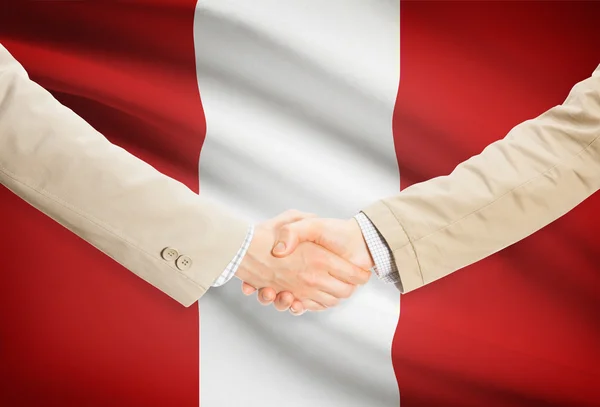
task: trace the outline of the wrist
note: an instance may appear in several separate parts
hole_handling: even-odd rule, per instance
[[[357,254],[362,254],[361,258],[363,259],[363,267],[368,264],[368,269],[371,269],[375,267],[375,263],[369,248],[366,241],[363,231],[357,219],[353,217],[347,220],[347,223],[353,237],[353,241],[355,241],[356,245],[354,249]]]
[[[258,288],[264,286],[265,278],[265,267],[256,253],[269,252],[269,248],[265,245],[268,245],[270,241],[265,238],[265,230],[257,226],[254,230],[254,235],[246,253],[235,273],[235,277],[245,282]]]
[[[249,256],[248,252],[244,259],[240,264],[234,275],[236,277],[242,281],[247,282],[250,277],[250,275],[245,265]]]

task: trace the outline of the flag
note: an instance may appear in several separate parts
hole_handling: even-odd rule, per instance
[[[528,238],[482,261],[402,298],[402,311],[393,345],[393,359],[403,406],[600,406],[599,380],[600,332],[595,311],[600,304],[600,277],[597,258],[600,248],[595,232],[600,225],[600,198],[597,193],[567,215]],[[596,29],[600,8],[597,2],[440,2],[401,2],[401,77],[394,126],[402,187],[440,175],[448,174],[457,164],[482,151],[485,146],[507,134],[511,128],[563,102],[573,85],[588,77],[600,63],[600,57],[594,45],[600,40],[600,32]]]
[[[26,2],[0,12],[0,42],[25,66],[31,77],[111,140],[192,189],[257,222],[292,207],[326,216],[349,217],[363,206],[418,181],[449,173],[454,166],[507,133],[513,126],[563,101],[572,85],[590,74],[598,63],[597,6],[593,3],[392,2],[345,0],[322,2],[149,0],[136,2]],[[0,238],[6,254],[0,315],[1,405],[124,406],[384,406],[465,406],[598,405],[599,330],[595,315],[600,301],[600,281],[595,258],[599,250],[593,233],[600,224],[596,196],[541,232],[496,255],[403,297],[401,315],[398,292],[374,279],[338,309],[294,319],[240,295],[238,280],[209,291],[196,306],[185,309],[7,191],[0,189],[0,204],[7,215]]]

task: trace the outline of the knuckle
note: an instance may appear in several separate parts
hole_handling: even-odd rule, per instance
[[[358,279],[360,280],[360,284],[365,284],[370,280],[371,274],[370,272],[362,270],[361,269],[358,273]]]
[[[340,304],[340,299],[334,297],[329,300],[326,305],[329,307],[334,307]]]
[[[349,281],[355,284],[361,284],[359,285],[365,284],[368,280],[368,273],[356,267],[352,266],[352,267],[348,269],[347,273]]]
[[[317,284],[318,279],[317,275],[318,274],[314,272],[314,270],[310,269],[306,270],[300,275],[305,285],[311,288],[314,288]]]
[[[290,209],[286,211],[285,214],[286,215],[290,217],[295,217],[300,215],[301,213],[302,212],[296,209]]]
[[[350,298],[353,292],[353,290],[352,286],[345,287],[342,293],[341,298],[347,299]]]
[[[345,269],[346,279],[350,282],[358,282],[359,278],[358,273],[357,273],[355,268],[353,267],[346,267]]]
[[[291,226],[288,224],[281,226],[279,230],[280,236],[283,235],[289,235],[291,232]]]
[[[320,252],[315,252],[311,257],[309,260],[312,266],[320,270],[327,269],[331,266],[331,262],[329,257]]]

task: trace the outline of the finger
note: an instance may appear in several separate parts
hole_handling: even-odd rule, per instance
[[[348,298],[352,295],[356,287],[355,284],[348,283],[345,279],[352,279],[352,273],[365,271],[359,268],[322,248],[318,247],[311,255],[311,258],[307,269],[299,273],[300,282],[307,286],[326,293],[339,299]],[[316,300],[312,295],[307,297]]]
[[[294,316],[300,316],[306,313],[308,311],[304,310],[299,312],[296,312],[290,309],[290,313]]]
[[[328,274],[321,274],[323,275],[318,275],[313,283],[307,282],[308,285],[326,294],[326,298],[330,300],[330,297],[335,298],[336,300],[349,298],[352,294],[356,286],[340,280]],[[337,304],[330,304],[330,302],[324,302],[311,296],[311,299],[315,300],[326,306],[336,306]]]
[[[363,285],[367,283],[371,276],[371,272],[364,270],[345,260],[337,256],[330,253],[327,253],[324,266],[326,266],[330,275],[343,282],[355,285]]]
[[[338,306],[341,301],[340,298],[323,291],[319,291],[311,295],[311,299],[316,302],[320,304],[326,308],[332,308]]]
[[[296,222],[304,219],[317,217],[317,215],[312,213],[304,212],[293,209],[290,209],[280,214],[268,221],[269,226],[275,229],[279,229],[283,226],[287,224]]]
[[[275,308],[279,311],[287,311],[292,305],[295,299],[292,293],[288,292],[280,292],[279,294],[278,292],[276,299],[274,303]]]
[[[303,300],[302,303],[305,311],[310,311],[314,312],[326,310],[328,308],[325,306],[315,301],[311,300]]]
[[[307,311],[305,307],[302,302],[298,300],[294,300],[290,308],[290,311],[293,315],[298,316],[303,314]]]
[[[256,288],[250,285],[245,282],[243,282],[242,285],[242,290],[243,294],[248,295],[248,296],[253,294],[256,290]]]
[[[265,287],[267,288],[263,288],[259,289],[259,292],[257,298],[259,302],[263,305],[268,305],[272,304],[276,297],[276,293],[274,289],[269,287]]]
[[[276,241],[272,253],[275,257],[286,257],[294,251],[298,244],[305,241],[318,242],[321,234],[322,227],[318,219],[306,219],[296,222],[284,225],[279,229]]]

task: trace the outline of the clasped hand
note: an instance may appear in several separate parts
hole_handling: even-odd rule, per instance
[[[338,305],[341,300],[350,297],[359,285],[366,284],[370,278],[373,261],[358,224],[354,219],[321,219],[311,214],[290,210],[270,220],[256,226],[254,236],[250,246],[236,273],[237,277],[243,281],[242,290],[244,294],[250,295],[258,289],[258,299],[261,304],[267,305],[274,303],[276,309],[283,311],[290,309],[293,315],[300,315],[307,310],[319,311]]]

